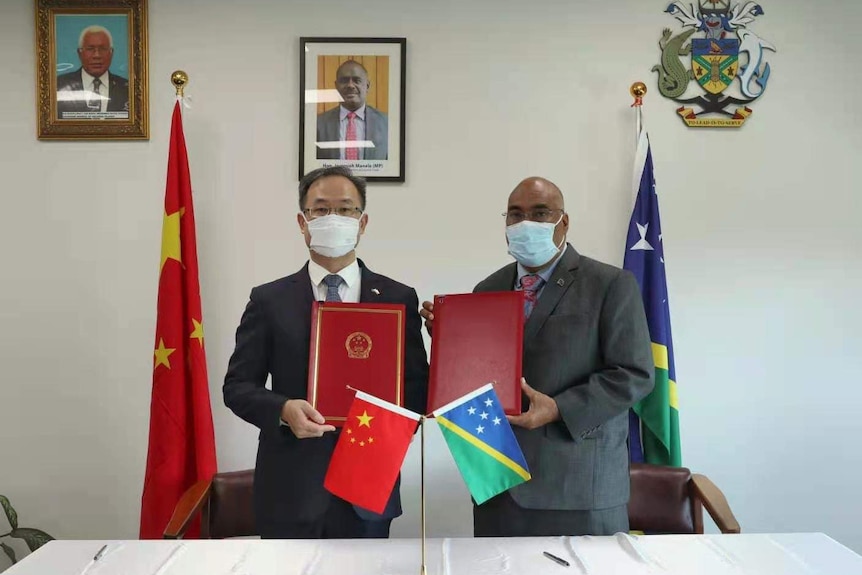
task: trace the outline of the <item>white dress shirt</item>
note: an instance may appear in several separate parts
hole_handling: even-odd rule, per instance
[[[356,129],[356,140],[361,141],[365,140],[366,126],[366,106],[364,105],[355,111],[356,116],[354,122]],[[351,111],[342,106],[339,106],[339,140],[343,142],[347,142],[347,129],[349,121],[347,116]],[[364,159],[364,148],[358,148],[358,155],[359,159]],[[345,159],[346,148],[341,147],[340,150],[340,159]]]
[[[360,299],[361,279],[361,272],[357,261],[355,258],[352,263],[338,271],[336,275],[339,275],[344,281],[339,285],[338,292],[343,303],[358,303]],[[319,301],[326,301],[327,287],[323,280],[330,272],[312,260],[309,260],[308,267],[313,296]],[[280,426],[289,427],[285,421],[280,419]]]
[[[360,300],[361,278],[361,274],[358,262],[355,258],[352,263],[337,272],[343,281],[339,286],[338,292],[342,302],[349,303],[358,303]],[[309,265],[308,269],[314,297],[319,301],[326,301],[327,287],[323,280],[328,275],[332,273],[321,266],[312,260],[309,260]]]
[[[109,72],[107,71],[99,77],[101,85],[97,91],[93,84],[95,78],[89,74],[82,68],[81,72],[82,76],[83,91],[87,96],[87,102],[100,98],[100,105],[99,112],[106,112],[109,99]]]

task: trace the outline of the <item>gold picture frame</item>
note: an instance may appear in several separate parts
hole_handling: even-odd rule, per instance
[[[149,140],[149,128],[147,25],[147,0],[35,0],[37,71],[37,135],[39,139],[88,140],[100,139]]]

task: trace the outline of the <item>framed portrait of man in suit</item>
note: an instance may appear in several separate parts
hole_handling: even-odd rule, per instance
[[[147,16],[146,0],[83,0],[75,3],[64,0],[36,0],[36,23],[38,138],[43,139],[148,139]]]
[[[354,173],[372,181],[388,181],[403,182],[405,178],[405,108],[406,38],[316,38],[302,37],[300,41],[300,91],[299,178],[316,168],[343,165],[350,167]]]

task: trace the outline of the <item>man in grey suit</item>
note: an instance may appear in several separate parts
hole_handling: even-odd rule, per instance
[[[342,99],[339,106],[317,116],[317,159],[368,160],[388,160],[388,117],[378,110],[366,104],[367,94],[371,85],[367,71],[360,63],[353,60],[347,60],[337,68],[335,86]],[[357,142],[361,145],[351,145],[350,142]]]
[[[631,273],[580,255],[566,240],[569,223],[560,189],[544,178],[527,178],[510,193],[506,217],[509,252],[516,260],[478,283],[474,291],[524,290],[526,299],[522,388],[525,413],[509,417],[533,478],[474,508],[474,536],[520,536],[607,535],[628,530],[627,506],[629,494],[628,409],[652,390],[654,369],[648,328],[637,282]],[[431,333],[433,305],[426,301],[421,312]]]

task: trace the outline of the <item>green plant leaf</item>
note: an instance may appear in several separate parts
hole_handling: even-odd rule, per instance
[[[15,551],[10,547],[4,543],[0,543],[0,546],[13,563],[14,565],[17,561]]]
[[[20,528],[12,531],[10,535],[14,538],[24,539],[31,552],[35,551],[40,547],[54,538],[41,530],[30,528]]]
[[[7,518],[12,529],[18,529],[18,522],[17,513],[11,505],[8,498],[4,496],[0,495],[0,506],[2,506],[5,512]]]

